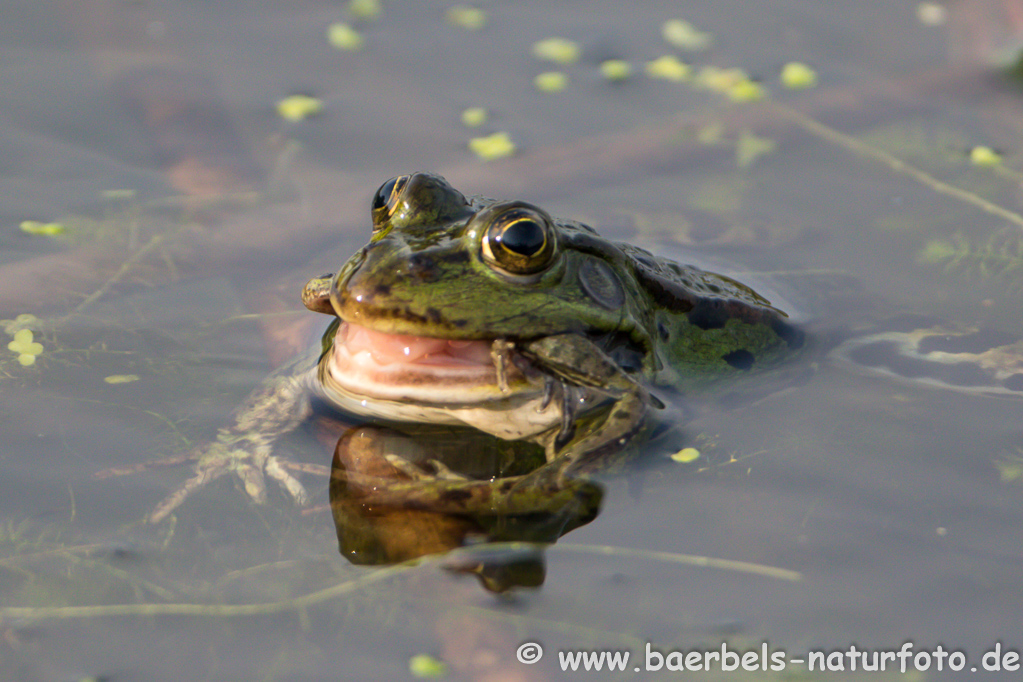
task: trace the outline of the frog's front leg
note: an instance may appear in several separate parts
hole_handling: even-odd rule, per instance
[[[650,404],[660,404],[648,391],[618,365],[593,341],[578,334],[561,334],[519,344],[517,350],[561,385],[563,412],[567,417],[561,429],[548,444],[548,459],[561,461],[557,466],[543,469],[556,469],[561,477],[587,472],[605,459],[607,455],[622,450],[643,430]],[[584,419],[584,428],[577,428],[578,421],[574,417],[577,394],[576,387],[613,398],[613,402],[602,419]]]
[[[219,430],[216,440],[197,447],[186,455],[129,467],[107,469],[96,474],[97,478],[136,473],[151,468],[194,462],[195,475],[157,505],[148,517],[150,523],[159,523],[182,504],[193,493],[219,477],[233,472],[241,481],[248,496],[259,504],[266,500],[265,475],[276,480],[299,505],[304,505],[308,498],[305,488],[285,467],[282,459],[272,454],[274,445],[280,437],[293,430],[311,415],[310,386],[315,377],[315,368],[295,374],[296,362],[276,372],[246,399],[235,412],[232,424]]]

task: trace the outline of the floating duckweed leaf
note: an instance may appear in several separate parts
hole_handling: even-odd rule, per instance
[[[323,106],[323,102],[317,98],[305,95],[292,95],[278,102],[278,112],[280,116],[286,120],[296,122],[301,121],[321,113]]]
[[[758,137],[748,130],[743,130],[739,138],[736,143],[736,157],[737,165],[741,168],[745,168],[751,165],[758,158],[763,155],[771,153],[776,149],[777,145],[775,141],[767,138]]]
[[[748,102],[759,101],[765,97],[766,92],[762,86],[754,81],[750,80],[746,80],[737,83],[727,90],[727,94],[732,101],[739,102]]]
[[[680,463],[689,463],[694,461],[699,458],[701,453],[697,448],[687,447],[671,455],[670,458],[674,461]]]
[[[608,59],[600,64],[600,71],[604,78],[613,81],[620,81],[628,79],[632,73],[632,66],[627,62],[620,59]]]
[[[449,8],[446,13],[446,19],[449,24],[469,30],[477,30],[485,26],[487,19],[486,13],[481,9],[472,6],[464,5],[456,5]]]
[[[721,217],[727,221],[732,219],[742,209],[745,195],[748,190],[749,181],[743,174],[731,173],[730,174],[712,175],[694,189],[687,202],[691,208],[704,211],[713,215]]]
[[[714,66],[705,66],[698,73],[695,80],[696,85],[719,92],[726,93],[739,84],[750,80],[747,73],[741,69],[736,68],[726,69]]]
[[[448,667],[446,663],[427,654],[416,654],[409,659],[409,670],[412,675],[416,677],[433,679],[447,676],[448,672]]]
[[[109,384],[116,384],[131,383],[140,379],[139,375],[132,374],[127,375],[111,375],[104,377],[104,381]]]
[[[37,317],[31,314],[20,314],[13,320],[0,320],[0,325],[2,325],[5,332],[14,337],[17,331],[27,329],[33,329],[37,327],[39,321]]]
[[[506,132],[497,132],[489,136],[473,138],[469,142],[469,149],[481,159],[487,161],[494,160],[510,156],[515,153],[516,147]]]
[[[327,28],[327,38],[329,43],[335,48],[339,50],[350,51],[357,51],[363,48],[363,38],[354,28],[347,24],[343,23],[334,23]]]
[[[650,77],[680,82],[688,80],[691,76],[691,67],[679,60],[673,55],[664,55],[656,59],[646,63],[645,68],[646,74]]]
[[[714,39],[711,34],[697,29],[687,22],[679,19],[673,19],[665,22],[662,26],[662,37],[669,44],[680,49],[692,51],[700,51],[708,49],[713,45]]]
[[[537,75],[534,79],[534,86],[539,90],[543,92],[559,92],[565,89],[569,82],[568,76],[562,72],[545,72]]]
[[[945,24],[947,20],[947,10],[943,5],[933,2],[920,2],[917,7],[917,17],[920,22],[926,25],[933,26],[939,26]]]
[[[117,200],[128,200],[133,199],[136,195],[136,191],[133,189],[113,189],[101,192],[101,198],[112,201]]]
[[[43,345],[33,340],[34,335],[31,329],[21,329],[14,333],[14,340],[8,343],[7,348],[14,353],[18,355],[18,362],[24,366],[29,366],[35,364],[37,356],[43,352]]]
[[[976,166],[996,166],[1000,164],[1002,160],[1001,154],[986,146],[975,146],[970,151],[969,157],[972,164]]]
[[[1023,458],[1015,456],[1006,456],[1003,460],[995,460],[994,464],[999,471],[1001,482],[1007,483],[1019,480],[1023,477]]]
[[[22,231],[30,234],[39,235],[53,236],[61,234],[65,231],[65,226],[59,223],[43,223],[38,221],[26,220],[21,222],[20,227]]]
[[[488,113],[487,109],[480,107],[472,107],[464,110],[461,114],[461,120],[464,125],[468,127],[478,127],[486,123],[488,117]]]
[[[364,20],[374,20],[378,18],[382,9],[379,0],[350,0],[348,7],[349,13],[356,18]]]
[[[718,122],[711,122],[701,127],[697,133],[697,139],[699,143],[706,145],[714,145],[720,143],[723,137],[724,128],[722,124]]]
[[[926,264],[937,264],[946,262],[955,256],[957,252],[957,246],[947,239],[933,239],[928,241],[917,255],[916,260],[921,263]]]
[[[579,54],[578,44],[573,41],[559,37],[550,37],[534,43],[532,47],[532,55],[538,59],[549,61],[564,65],[572,64],[578,60]]]
[[[780,76],[780,81],[784,87],[791,89],[803,89],[815,87],[817,84],[817,73],[809,66],[801,62],[788,62],[782,69]]]

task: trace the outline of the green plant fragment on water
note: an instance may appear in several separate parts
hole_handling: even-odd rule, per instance
[[[334,23],[327,28],[327,41],[336,49],[344,51],[357,51],[362,49],[364,41],[361,35],[354,28],[347,24],[343,23]]]
[[[563,91],[567,86],[569,82],[568,76],[562,72],[545,72],[537,75],[534,79],[534,86],[542,92],[553,93]]]
[[[44,348],[40,343],[34,341],[34,336],[32,330],[28,329],[21,329],[13,335],[14,339],[8,343],[7,348],[14,353],[18,355],[18,362],[24,366],[30,366],[35,364],[37,356],[43,352]]]
[[[134,199],[136,195],[136,191],[134,189],[126,188],[124,189],[118,189],[104,190],[100,195],[102,199],[113,201],[121,201]]]
[[[975,146],[970,151],[969,155],[970,161],[973,165],[985,167],[996,166],[1000,165],[1002,161],[1001,155],[989,147],[985,146]]]
[[[351,0],[348,4],[348,11],[354,18],[365,20],[374,20],[378,18],[382,10],[381,3],[377,0]]]
[[[662,23],[662,38],[669,44],[679,49],[691,51],[702,51],[710,48],[714,42],[713,36],[709,33],[698,30],[691,23],[678,19],[672,19]]]
[[[133,374],[127,374],[125,375],[111,375],[104,377],[104,382],[111,384],[118,384],[129,383],[137,381],[141,378],[137,375]]]
[[[573,64],[578,60],[580,51],[578,44],[573,41],[559,37],[551,37],[535,42],[532,47],[532,53],[535,58],[563,65]]]
[[[471,107],[464,110],[461,114],[461,120],[464,125],[468,127],[479,127],[486,123],[489,115],[488,110],[481,107]]]
[[[757,136],[748,130],[743,130],[739,138],[736,143],[736,159],[737,165],[741,168],[745,168],[751,165],[761,156],[772,153],[777,148],[777,144],[774,140]]]
[[[25,220],[20,223],[20,229],[28,234],[50,236],[55,236],[63,233],[66,229],[64,225],[56,222],[46,223],[30,220]]]
[[[487,161],[498,159],[513,155],[517,149],[507,132],[497,132],[489,136],[473,138],[468,143],[469,149],[481,159]]]
[[[817,73],[809,66],[801,62],[788,62],[782,69],[780,76],[780,81],[784,87],[791,89],[803,89],[815,87],[817,84]]]
[[[724,127],[720,122],[711,122],[701,127],[697,132],[697,141],[701,144],[710,146],[718,144],[723,141]]]
[[[750,80],[745,80],[735,84],[727,90],[727,95],[732,101],[741,103],[746,102],[754,102],[763,99],[767,94],[765,89],[757,82]]]
[[[1023,457],[1012,455],[1007,455],[1002,459],[994,461],[994,465],[999,470],[1000,480],[1004,483],[1009,483],[1023,479]]]
[[[687,447],[671,455],[670,458],[674,461],[680,463],[689,463],[694,461],[699,458],[701,453],[697,448]]]
[[[651,78],[661,79],[679,82],[687,81],[691,78],[692,72],[691,67],[687,64],[681,61],[675,55],[664,55],[645,64],[645,73]]]
[[[447,10],[446,15],[446,19],[449,24],[468,30],[478,30],[484,27],[487,21],[487,14],[481,9],[476,7],[465,5],[454,5]]]
[[[13,337],[15,333],[23,329],[38,329],[40,322],[38,318],[31,314],[19,314],[14,320],[0,320],[0,326],[2,326],[5,332]]]
[[[600,70],[603,77],[611,81],[622,81],[628,79],[632,74],[632,66],[627,62],[620,59],[608,59],[600,64]]]
[[[279,101],[277,107],[280,116],[286,120],[294,122],[298,122],[321,113],[323,106],[323,102],[317,98],[306,95],[293,95]]]
[[[448,667],[446,663],[434,657],[427,654],[416,654],[409,659],[409,670],[412,675],[419,678],[434,679],[442,678],[448,676]]]
[[[948,237],[929,240],[917,254],[916,258],[917,262],[926,265],[942,265],[945,271],[977,276],[982,279],[997,278],[1008,280],[1010,292],[1015,292],[1023,288],[1023,236],[1015,228],[1007,228],[999,231],[984,240],[974,244],[962,234],[956,233]]]

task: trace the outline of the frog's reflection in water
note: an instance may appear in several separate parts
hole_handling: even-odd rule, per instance
[[[528,442],[502,440],[471,429],[435,426],[401,431],[381,426],[363,426],[347,430],[338,442],[333,460],[329,496],[341,553],[355,564],[389,564],[484,543],[553,543],[564,534],[595,519],[599,509],[603,490],[591,481],[545,475],[543,448]],[[537,544],[483,548],[463,554],[452,554],[446,566],[454,571],[476,574],[485,588],[498,593],[516,587],[536,587],[543,583],[545,571],[542,551]]]

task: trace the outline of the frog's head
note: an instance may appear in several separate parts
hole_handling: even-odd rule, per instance
[[[461,400],[473,385],[487,383],[492,397],[496,390],[491,349],[495,340],[523,341],[565,333],[589,335],[641,334],[631,320],[628,289],[618,272],[625,272],[607,254],[587,247],[588,240],[600,239],[588,227],[555,220],[538,207],[519,201],[468,200],[438,175],[418,173],[393,179],[381,186],[372,202],[373,229],[369,242],[334,275],[311,280],[302,296],[307,308],[339,317],[343,323],[334,343],[335,356],[344,351],[354,358],[364,351],[389,372],[403,372],[403,378],[387,380],[406,389],[413,382],[458,384]],[[437,373],[426,377],[425,365],[444,369],[443,383]],[[381,389],[385,381],[376,369],[373,389]],[[478,371],[477,379],[458,375]]]
[[[535,338],[565,332],[611,331],[621,323],[624,288],[603,258],[590,258],[573,247],[569,227],[556,222],[542,209],[520,201],[468,200],[438,175],[418,173],[389,180],[379,189],[372,202],[373,231],[369,243],[343,266],[336,276],[311,281],[304,296],[306,306],[381,333],[461,340],[478,340]]]

